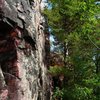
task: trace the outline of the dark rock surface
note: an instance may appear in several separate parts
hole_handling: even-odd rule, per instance
[[[45,28],[46,28],[46,22],[45,18],[41,14],[41,0],[0,0],[0,100],[49,100],[50,98],[49,79],[47,73],[47,68],[48,62],[45,60],[48,59],[47,54],[49,53],[49,49],[47,49],[47,47],[49,48],[49,39],[48,41],[49,34]],[[48,51],[47,53],[45,52]]]
[[[8,23],[11,27],[15,27],[18,26],[24,30],[25,32],[26,30],[26,35],[28,35],[32,37],[34,40],[35,36],[35,30],[32,20],[33,15],[31,14],[34,14],[33,11],[30,6],[29,0],[0,0],[1,4],[0,3],[1,7],[0,6],[1,15],[4,17],[2,18],[4,22]],[[32,28],[31,31],[31,33],[29,27]]]

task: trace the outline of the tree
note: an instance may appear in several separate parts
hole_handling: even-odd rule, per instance
[[[67,100],[65,99],[72,100],[90,100],[90,99],[94,100],[98,100],[100,95],[100,93],[98,97],[94,92],[94,87],[98,87],[100,79],[99,80],[100,54],[100,33],[99,35],[100,30],[98,26],[100,25],[99,23],[99,19],[96,19],[95,14],[96,16],[99,10],[99,6],[95,5],[95,1],[93,0],[49,0],[50,9],[46,9],[44,13],[48,16],[49,27],[52,29],[51,35],[52,33],[55,37],[55,44],[60,46],[57,47],[60,48],[61,52],[61,53],[63,56],[64,65],[66,73],[65,75],[63,87],[61,90],[63,93],[63,97],[62,95],[63,100]],[[51,70],[51,74],[53,70],[54,69]],[[96,92],[98,94],[97,89]],[[56,74],[56,69],[55,72]],[[90,87],[89,85],[90,83]]]

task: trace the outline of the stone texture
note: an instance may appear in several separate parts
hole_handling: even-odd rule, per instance
[[[41,6],[42,0],[0,0],[0,100],[49,100],[50,98],[50,92],[49,77],[47,73],[47,69],[49,62],[47,62],[49,52],[49,34],[47,29],[47,25],[45,17],[41,13],[42,9]]]

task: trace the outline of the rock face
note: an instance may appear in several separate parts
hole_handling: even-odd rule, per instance
[[[42,0],[0,0],[0,100],[48,100],[50,99],[49,78],[47,74],[47,70],[48,64],[47,60],[49,55],[48,56],[49,50],[49,34],[47,30],[46,20],[44,16],[41,13],[42,10],[41,5]]]

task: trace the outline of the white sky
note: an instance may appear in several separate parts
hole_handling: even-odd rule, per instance
[[[41,6],[43,9],[46,5],[47,7],[47,0],[42,0],[41,5]]]

